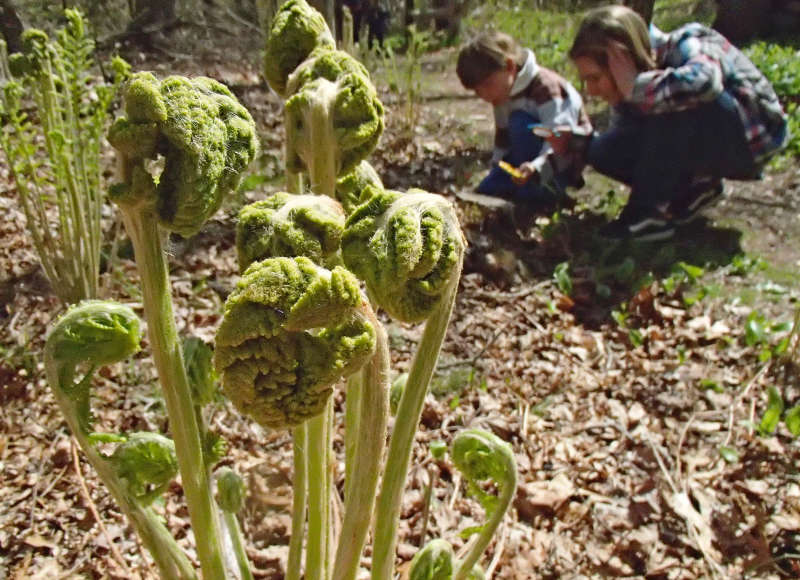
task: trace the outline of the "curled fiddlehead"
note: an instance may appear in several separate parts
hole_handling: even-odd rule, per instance
[[[423,548],[416,553],[411,562],[408,576],[409,580],[452,580],[455,556],[452,548],[449,542],[441,539],[434,539],[426,544]]]
[[[107,301],[87,300],[69,309],[58,321],[48,335],[45,348],[45,357],[49,383],[59,397],[67,406],[68,410],[63,408],[65,415],[76,419],[82,433],[89,434],[91,426],[90,397],[90,382],[92,373],[97,367],[121,361],[138,351],[141,335],[139,319],[129,307]],[[81,364],[89,367],[87,374],[76,384],[74,380]]]
[[[375,331],[366,313],[369,307],[359,290],[357,279],[340,266],[330,271],[315,265],[310,259],[300,258],[272,258],[252,263],[226,302],[224,318],[216,337],[215,365],[222,378],[223,391],[240,411],[268,428],[294,426],[321,412],[336,380],[357,370],[372,355],[375,344]]]
[[[371,298],[392,316],[405,322],[419,322],[426,319],[439,303],[443,293],[454,276],[458,277],[465,244],[452,204],[442,197],[419,190],[410,190],[407,194],[386,190],[373,196],[350,215],[347,221],[342,241],[342,253],[346,266],[366,282],[368,292]]]
[[[166,487],[175,475],[176,461],[172,441],[160,435],[151,433],[136,433],[126,437],[113,436],[112,440],[121,441],[111,456],[103,456],[93,442],[104,438],[91,432],[90,395],[89,390],[93,371],[100,366],[121,361],[138,351],[141,337],[139,319],[129,307],[109,301],[89,300],[72,307],[60,318],[49,332],[44,349],[45,368],[49,384],[70,428],[98,475],[134,526],[155,560],[163,578],[196,578],[192,566],[158,517],[148,506]],[[84,367],[87,373],[76,383],[75,379]]]
[[[375,169],[364,159],[351,171],[340,177],[337,181],[335,194],[337,199],[341,204],[347,215],[351,214],[358,206],[364,203],[373,195],[384,190],[383,184]]]
[[[275,15],[265,47],[264,70],[265,78],[272,89],[284,99],[287,95],[287,82],[290,74],[314,51],[320,49],[335,49],[335,42],[323,16],[304,0],[289,0],[283,4]]]
[[[502,518],[510,506],[516,490],[517,480],[517,471],[516,464],[511,446],[492,433],[478,429],[468,429],[458,433],[452,442],[451,453],[455,465],[464,476],[472,493],[477,496],[487,515],[487,521],[483,526],[469,531],[479,532],[478,537],[464,560],[460,562],[454,578],[458,580],[466,579],[488,545]],[[493,481],[498,489],[498,495],[487,493],[478,484],[487,480]]]
[[[344,54],[327,51],[316,57],[296,73],[297,89],[287,100],[285,109],[286,143],[286,169],[295,172],[307,171],[311,178],[312,192],[333,196],[337,178],[351,170],[375,148],[384,128],[384,111],[375,89],[361,65],[348,56],[344,61],[356,63],[351,66],[333,67],[319,66],[320,72],[328,74],[331,78],[322,75],[314,76],[314,64],[334,55]]]
[[[174,444],[172,440],[157,433],[145,432],[137,432],[128,436],[126,440],[118,445],[110,457],[110,461],[115,465],[118,474],[125,484],[128,491],[143,505],[149,505],[165,491],[178,472],[177,458]]]
[[[329,258],[338,251],[344,226],[345,216],[341,205],[328,196],[296,195],[280,192],[264,200],[245,206],[239,213],[236,231],[236,243],[240,269],[245,270],[252,262],[273,257],[290,257],[305,256],[318,263],[326,263]]]
[[[149,72],[134,74],[124,90],[126,116],[117,120],[109,132],[109,142],[126,157],[127,164],[123,182],[112,187],[112,197],[122,205],[139,206],[153,204],[161,226],[186,236],[195,233],[211,215],[218,210],[225,196],[237,187],[243,170],[256,155],[258,145],[253,118],[225,86],[210,78],[200,77],[191,79],[175,76],[160,81]],[[162,154],[165,161],[164,168],[157,180],[148,170],[147,162]]]

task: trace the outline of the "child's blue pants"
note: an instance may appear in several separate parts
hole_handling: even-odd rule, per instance
[[[552,203],[563,197],[565,189],[562,179],[557,178],[555,184],[544,185],[539,183],[535,176],[523,185],[516,185],[509,174],[494,164],[488,174],[477,187],[477,193],[507,198],[517,202],[540,203]],[[516,167],[537,157],[544,143],[543,139],[533,134],[529,125],[539,123],[539,119],[524,111],[517,110],[510,113],[509,120],[509,132],[510,144],[508,153],[504,156],[503,160]]]

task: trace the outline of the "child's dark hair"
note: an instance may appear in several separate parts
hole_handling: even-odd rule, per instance
[[[526,57],[524,49],[510,36],[501,32],[493,31],[481,34],[461,48],[458,57],[456,72],[463,86],[468,89],[473,89],[495,72],[506,68],[507,59],[511,59],[519,68],[524,64]]]

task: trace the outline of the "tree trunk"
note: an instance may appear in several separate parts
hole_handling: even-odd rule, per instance
[[[649,24],[652,19],[655,0],[625,0],[623,3],[641,15],[645,22]]]
[[[24,28],[23,24],[13,3],[11,0],[0,0],[0,31],[6,42],[9,54],[21,51],[21,46],[20,38]]]
[[[751,39],[765,32],[769,24],[770,10],[772,6],[771,0],[717,0],[717,12],[713,27],[734,43],[740,43]]]
[[[176,17],[176,0],[159,0],[157,3],[150,0],[130,0],[129,4],[131,16],[131,21],[127,27],[129,32],[140,31],[155,25],[162,25],[174,21]]]

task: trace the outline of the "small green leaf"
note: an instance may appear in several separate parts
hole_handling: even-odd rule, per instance
[[[463,539],[467,539],[474,534],[480,533],[483,530],[483,526],[472,526],[465,528],[459,532],[459,536]]]
[[[460,397],[456,394],[451,400],[449,404],[450,410],[454,410],[459,406],[460,402]]]
[[[703,268],[689,264],[681,261],[678,265],[692,282],[704,274]]]
[[[632,344],[636,347],[641,347],[644,341],[642,333],[637,329],[629,329],[629,338]]]
[[[768,390],[768,406],[759,424],[758,429],[762,435],[766,435],[774,433],[778,425],[784,409],[784,402],[777,388],[771,386]]]
[[[94,444],[103,443],[122,443],[127,441],[127,437],[120,435],[112,433],[105,433],[93,432],[88,435],[89,440]]]
[[[570,295],[573,289],[573,285],[569,270],[569,262],[562,262],[555,267],[553,275],[557,287],[563,294]]]
[[[444,441],[440,440],[434,440],[429,443],[429,449],[433,457],[438,460],[443,459],[447,451],[447,445]]]
[[[723,446],[719,448],[720,456],[728,463],[736,463],[739,459],[739,455],[738,451],[734,448],[727,446]]]
[[[800,405],[796,405],[788,410],[785,415],[784,420],[786,426],[792,435],[796,438],[800,433]]]
[[[702,379],[700,382],[700,388],[704,390],[712,390],[715,392],[720,393],[724,392],[724,388],[715,381],[710,379]]]
[[[246,192],[254,190],[258,187],[270,181],[269,177],[263,174],[254,173],[247,176],[242,180],[238,188],[238,192]]]
[[[765,330],[763,324],[763,319],[754,310],[748,317],[745,326],[745,342],[749,347],[764,342],[765,338]]]
[[[635,261],[629,255],[616,269],[615,274],[615,278],[620,281],[624,282],[629,280],[632,276],[634,272],[635,266]]]

